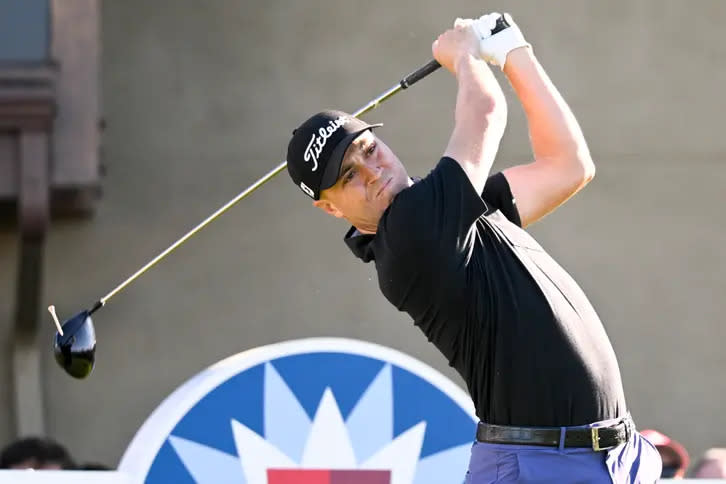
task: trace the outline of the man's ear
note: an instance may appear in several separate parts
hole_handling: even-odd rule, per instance
[[[335,207],[333,203],[328,200],[321,199],[319,200],[313,201],[313,205],[318,208],[329,214],[338,218],[343,218],[343,213]]]

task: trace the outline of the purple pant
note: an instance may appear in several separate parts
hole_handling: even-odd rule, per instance
[[[628,484],[654,484],[661,474],[661,458],[654,446],[635,431],[629,441],[613,449],[596,452],[588,448],[564,448],[484,443],[476,442],[472,448],[469,469],[466,476],[465,484],[524,483],[571,483],[596,484],[605,483]],[[608,426],[618,421],[613,420],[580,427],[585,428]]]

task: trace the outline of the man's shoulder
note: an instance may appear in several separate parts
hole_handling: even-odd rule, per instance
[[[382,215],[376,235],[376,242],[383,243],[388,247],[399,244],[404,241],[411,241],[411,235],[420,233],[425,221],[426,215],[423,211],[415,209],[420,205],[421,196],[425,196],[425,189],[421,186],[421,182],[416,182],[411,186],[406,188],[397,194],[389,206]]]
[[[435,237],[435,231],[432,225],[434,217],[430,210],[431,200],[434,195],[430,186],[429,174],[425,178],[414,179],[414,183],[397,194],[383,214],[379,222],[374,244],[378,255],[384,252],[398,258],[400,263],[402,259],[410,260],[417,257],[424,252],[426,247]]]
[[[433,171],[423,179],[418,177],[412,178],[413,184],[398,193],[384,212],[378,226],[378,234],[386,234],[400,232],[406,232],[414,230],[420,230],[423,223],[430,218],[430,214],[425,208],[430,200],[434,196],[430,184],[430,178]]]
[[[384,214],[384,217],[390,216],[392,212],[396,213],[405,212],[416,212],[421,213],[421,202],[434,196],[436,190],[441,188],[439,185],[450,178],[446,176],[447,172],[457,169],[459,163],[448,157],[442,157],[436,165],[428,174],[423,177],[412,177],[413,183],[412,185],[398,193]]]

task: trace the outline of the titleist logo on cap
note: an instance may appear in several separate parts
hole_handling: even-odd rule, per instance
[[[313,161],[313,166],[312,171],[315,172],[318,167],[318,159],[329,138],[342,126],[349,122],[352,119],[348,116],[340,116],[334,120],[329,121],[328,126],[319,128],[318,135],[313,134],[311,139],[304,153],[304,160],[307,162]]]

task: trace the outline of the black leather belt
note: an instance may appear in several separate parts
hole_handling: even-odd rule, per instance
[[[561,429],[557,427],[517,427],[487,424],[480,422],[477,429],[477,442],[490,443],[560,447]],[[564,447],[589,447],[595,451],[608,450],[628,441],[635,428],[631,418],[626,416],[616,424],[607,427],[589,428],[567,428],[564,437]]]

